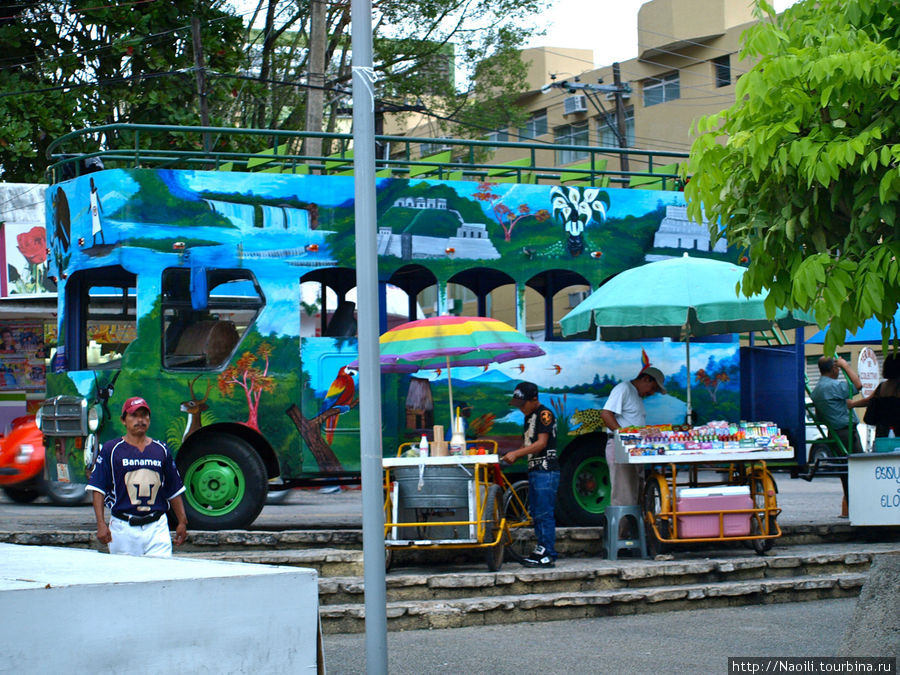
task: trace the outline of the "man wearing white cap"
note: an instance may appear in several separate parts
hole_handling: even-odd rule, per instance
[[[660,370],[649,365],[641,370],[637,377],[629,381],[620,383],[613,388],[601,412],[601,416],[609,432],[605,453],[610,475],[611,498],[610,505],[638,505],[641,475],[638,465],[617,464],[614,459],[614,431],[624,427],[646,425],[646,410],[642,399],[658,392],[665,395],[666,391],[663,385],[664,377]]]
[[[131,397],[123,405],[121,418],[126,428],[126,436],[108,441],[101,449],[86,488],[93,492],[93,505],[97,526],[97,536],[101,543],[108,544],[110,553],[169,558],[172,554],[172,542],[169,532],[166,513],[170,503],[177,519],[175,543],[179,545],[187,538],[187,519],[181,495],[185,488],[175,466],[173,457],[164,444],[146,436],[150,421],[150,406],[142,397]],[[104,517],[104,505],[109,506],[112,517],[108,526]]]

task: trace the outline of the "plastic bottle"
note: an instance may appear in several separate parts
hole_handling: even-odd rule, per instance
[[[429,457],[429,446],[428,441],[426,435],[423,434],[420,441],[419,446],[419,457]]]

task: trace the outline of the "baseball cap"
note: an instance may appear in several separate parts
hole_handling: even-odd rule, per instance
[[[663,384],[664,380],[664,375],[659,369],[651,366],[648,366],[641,371],[640,375],[648,375],[657,383],[660,394],[666,394],[666,390]]]
[[[538,388],[534,383],[528,382],[521,382],[516,387],[509,402],[510,405],[518,406],[524,404],[524,402],[538,397]]]
[[[149,414],[150,412],[150,405],[141,397],[132,397],[127,399],[123,405],[122,411],[122,415],[134,413],[141,408],[146,408]]]

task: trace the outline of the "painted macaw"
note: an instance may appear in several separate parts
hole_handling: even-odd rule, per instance
[[[641,354],[641,372],[645,369],[650,366],[650,361],[649,357],[644,349],[642,347]]]
[[[331,445],[340,414],[348,412],[355,403],[354,399],[355,391],[355,381],[351,371],[345,366],[340,368],[338,375],[328,388],[319,416],[333,409],[338,409],[338,413],[331,416],[325,420],[326,434],[326,442]]]

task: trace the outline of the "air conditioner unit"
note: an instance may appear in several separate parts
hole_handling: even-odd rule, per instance
[[[583,112],[587,112],[587,99],[585,95],[574,95],[568,96],[564,99],[564,115]]]

